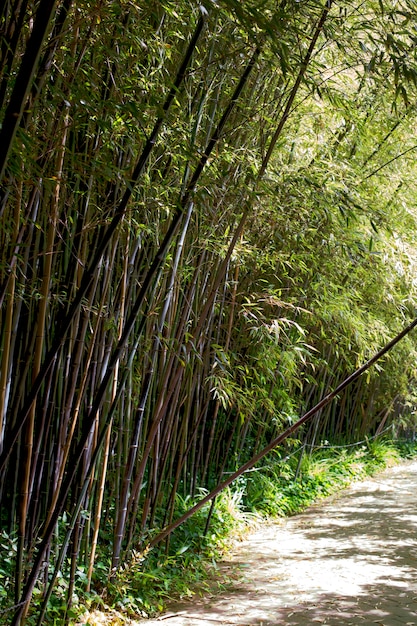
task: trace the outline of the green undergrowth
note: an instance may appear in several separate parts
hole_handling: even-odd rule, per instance
[[[168,600],[192,597],[213,589],[213,584],[221,588],[229,582],[215,575],[217,563],[233,542],[267,518],[284,517],[300,512],[313,503],[338,491],[355,481],[363,479],[385,468],[417,454],[417,446],[378,440],[365,442],[358,446],[332,447],[325,443],[312,451],[305,447],[288,457],[271,459],[264,465],[246,473],[217,497],[214,508],[209,502],[171,535],[170,540],[147,552],[132,551],[129,559],[110,582],[108,578],[110,556],[103,544],[98,549],[92,591],[87,594],[85,590],[85,572],[82,567],[78,567],[69,623],[77,626],[127,623],[128,617],[143,617],[154,615],[163,610]],[[2,540],[3,559],[0,565],[0,608],[9,604],[13,583],[11,575],[16,549],[15,542],[3,533]],[[61,624],[67,601],[66,573],[64,565],[45,615],[44,624]],[[202,490],[193,497],[177,497],[176,517],[182,515],[207,493]],[[36,623],[36,614],[41,602],[40,597],[33,607],[33,615],[27,619],[28,626]],[[0,612],[0,624],[9,623],[10,614]]]
[[[253,515],[243,510],[241,491],[227,489],[217,497],[214,509],[210,512],[211,507],[210,503],[205,506],[179,528],[170,538],[169,544],[165,543],[145,554],[135,554],[133,559],[121,569],[114,581],[106,587],[106,603],[119,610],[125,610],[131,615],[152,615],[162,610],[168,599],[192,597],[196,593],[204,593],[208,588],[206,582],[211,573],[215,570],[217,561],[226,550],[231,535],[237,536],[246,532]],[[195,497],[182,498],[177,495],[177,516],[183,514],[208,492],[201,490]],[[209,514],[211,523],[207,524]]]
[[[151,615],[163,610],[168,599],[190,597],[207,592],[209,579],[212,588],[217,562],[228,548],[233,538],[237,538],[265,518],[289,516],[298,513],[319,500],[337,492],[355,481],[361,480],[417,454],[417,447],[411,444],[402,444],[379,440],[365,442],[360,446],[332,447],[326,443],[312,451],[304,449],[288,458],[281,459],[246,473],[231,487],[218,496],[207,527],[210,504],[206,505],[176,531],[171,538],[169,546],[165,545],[146,554],[134,555],[130,563],[125,566],[114,581],[106,587],[106,605],[131,615]],[[177,515],[181,515],[203,496],[205,492],[201,492],[194,498],[177,499]],[[217,583],[220,587],[228,582],[223,579]],[[92,619],[84,624],[95,624]]]
[[[296,455],[287,461],[274,463],[247,475],[244,503],[249,510],[260,512],[270,516],[286,516],[298,513],[313,503],[342,489],[353,482],[370,476],[384,468],[396,464],[409,455],[415,454],[413,446],[409,445],[384,441],[366,441],[358,446],[330,446],[327,441],[312,452],[304,448]]]

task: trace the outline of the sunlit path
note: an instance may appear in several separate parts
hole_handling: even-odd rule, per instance
[[[231,624],[243,626],[270,626],[277,624],[307,625],[312,623],[350,625],[363,624],[389,626],[417,624],[417,506],[416,499],[417,477],[417,461],[388,470],[372,479],[356,484],[337,498],[332,499],[286,521],[257,531],[241,544],[230,560],[221,565],[219,576],[239,572],[235,584],[227,591],[173,606],[160,618],[143,622],[148,625],[187,626],[193,624]]]

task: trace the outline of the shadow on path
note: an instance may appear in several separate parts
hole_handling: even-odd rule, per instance
[[[171,606],[170,613],[146,622],[149,626],[164,623],[168,626],[184,626],[194,624],[233,624],[243,626],[330,624],[349,625],[364,624],[386,626],[417,625],[417,461],[387,471],[373,479],[355,485],[342,494],[287,520],[260,529],[239,545],[229,561],[223,562],[219,569],[219,579],[236,579],[227,591]]]

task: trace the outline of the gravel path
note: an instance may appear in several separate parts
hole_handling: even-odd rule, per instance
[[[254,626],[327,624],[392,626],[417,625],[417,462],[411,462],[390,469],[374,478],[354,485],[343,493],[283,522],[272,524],[255,532],[237,546],[232,556],[220,565],[219,578],[230,576],[236,581],[228,590],[170,606],[170,611],[156,619],[136,623],[145,626],[210,626],[223,625]]]

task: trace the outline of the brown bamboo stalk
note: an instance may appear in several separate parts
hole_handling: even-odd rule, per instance
[[[102,466],[101,477],[98,490],[98,495],[94,523],[92,540],[89,561],[86,590],[90,592],[91,581],[94,565],[100,525],[101,515],[107,471],[110,450],[111,432],[111,425],[104,443],[103,461]],[[125,316],[126,295],[127,289],[129,260],[128,251],[129,238],[127,238],[124,256],[124,267],[122,277],[122,283],[120,304],[118,338],[119,340],[122,333]],[[113,381],[111,398],[113,403],[115,401],[117,392],[118,382],[119,362],[115,369]]]
[[[16,279],[16,269],[12,268],[10,275],[10,281],[8,287],[8,296],[7,300],[3,341],[3,349],[1,358],[0,377],[0,455],[3,447],[3,442],[7,408],[7,395],[9,383],[10,363],[10,351],[12,339],[12,329],[14,305],[14,298]],[[18,196],[16,199],[14,211],[14,228],[13,239],[15,240],[18,234],[22,199],[22,183],[18,188]]]

